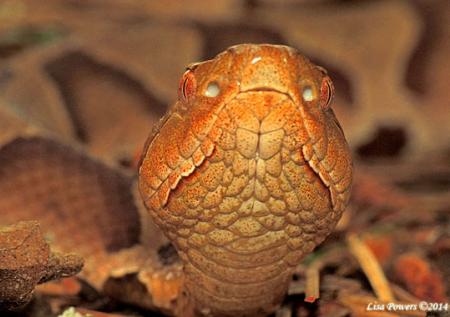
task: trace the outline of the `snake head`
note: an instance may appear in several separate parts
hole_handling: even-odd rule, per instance
[[[281,301],[286,291],[293,270],[304,255],[312,251],[334,228],[348,201],[352,177],[352,164],[349,149],[342,131],[332,110],[333,85],[325,70],[312,63],[295,49],[284,46],[243,44],[231,47],[211,60],[188,66],[180,81],[178,99],[148,141],[139,171],[139,185],[141,194],[152,217],[174,244],[183,262],[186,276],[186,290],[198,310],[222,316],[262,316],[271,313]]]

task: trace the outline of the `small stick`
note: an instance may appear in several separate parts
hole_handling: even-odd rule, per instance
[[[349,248],[351,252],[355,257],[358,261],[361,267],[368,279],[375,293],[379,300],[387,302],[391,302],[394,301],[394,297],[388,282],[383,272],[383,271],[374,255],[364,242],[359,239],[355,234],[349,234],[347,237],[347,241]]]
[[[305,297],[304,301],[307,302],[312,303],[317,299],[320,297],[319,284],[319,271],[321,267],[321,265],[315,265],[314,263],[309,266],[308,267],[305,273],[306,280],[305,293]]]
[[[335,245],[335,248],[331,249],[320,255],[308,265],[305,271],[305,297],[304,301],[307,302],[312,303],[320,297],[320,271],[328,264],[333,263],[337,263],[341,260],[345,253],[341,252],[342,248]]]

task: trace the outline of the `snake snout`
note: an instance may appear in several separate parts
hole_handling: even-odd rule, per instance
[[[268,91],[277,92],[293,97],[296,93],[292,93],[297,89],[297,84],[298,75],[297,70],[299,66],[298,56],[285,46],[270,46],[262,45],[260,46],[248,45],[234,52],[235,56],[235,61],[239,61],[241,68],[237,76],[240,84],[240,92],[251,91]]]

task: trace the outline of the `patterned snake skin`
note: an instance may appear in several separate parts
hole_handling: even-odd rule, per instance
[[[11,224],[20,220],[39,220],[43,230],[55,249],[59,251],[74,252],[94,261],[93,257],[97,257],[132,246],[139,242],[139,215],[130,193],[131,177],[128,178],[100,163],[96,162],[72,148],[52,140],[38,137],[19,138],[4,146],[0,152],[0,191],[2,195],[0,200],[1,224]],[[91,267],[88,263],[87,268]]]
[[[333,94],[332,84],[324,69],[314,65],[292,48],[284,46],[244,44],[232,47],[212,60],[190,65],[181,80],[178,100],[148,140],[140,168],[139,187],[144,201],[156,223],[173,242],[184,264],[186,291],[192,299],[198,313],[216,316],[263,316],[273,312],[283,299],[294,268],[304,256],[310,252],[332,231],[348,202],[352,178],[352,164],[349,149],[341,129],[329,105]]]

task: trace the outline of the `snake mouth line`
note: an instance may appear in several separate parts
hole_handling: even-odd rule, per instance
[[[289,95],[289,92],[279,90],[274,88],[268,87],[254,87],[256,88],[252,88],[244,90],[240,90],[238,94],[250,92],[272,92],[284,95],[288,98],[293,102],[294,102],[295,104],[294,99],[290,93]]]

